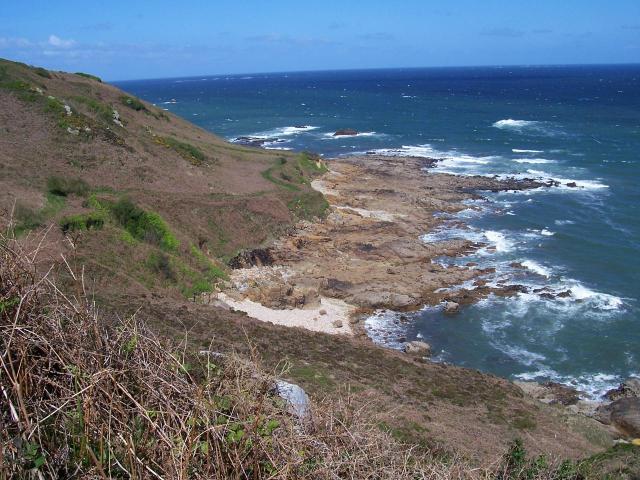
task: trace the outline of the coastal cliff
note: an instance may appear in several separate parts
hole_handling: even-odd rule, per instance
[[[473,266],[449,271],[429,261],[438,255],[454,255],[480,246],[456,241],[435,247],[421,243],[418,236],[439,223],[433,212],[462,209],[461,202],[485,190],[536,187],[535,183],[501,183],[497,180],[414,173],[429,165],[418,159],[394,160],[365,156],[328,165],[314,154],[272,151],[230,144],[176,116],[87,75],[49,71],[3,60],[0,64],[0,205],[6,266],[19,245],[35,263],[27,269],[35,279],[50,271],[58,286],[46,294],[77,292],[79,276],[85,280],[83,287],[100,309],[100,328],[107,328],[132,314],[163,339],[185,339],[183,350],[195,355],[202,350],[253,359],[264,369],[305,388],[312,400],[338,404],[346,397],[354,410],[376,411],[374,424],[395,447],[418,445],[417,451],[464,460],[464,465],[486,466],[501,458],[515,442],[532,455],[574,460],[604,451],[612,445],[611,430],[590,419],[537,401],[509,381],[469,369],[431,362],[377,346],[362,336],[362,315],[381,308],[408,310],[443,302],[463,304],[490,293],[507,295],[513,292],[479,284],[472,294],[440,290],[463,281],[474,281],[482,272]],[[242,312],[248,301],[270,310],[313,312],[304,322],[286,326],[288,321],[270,323]],[[9,273],[2,275],[3,329],[13,328],[15,290]],[[13,432],[7,425],[15,420],[6,415],[3,432]],[[10,411],[6,394],[2,412]],[[309,324],[322,324],[327,328],[309,328]],[[11,387],[3,375],[3,389]]]

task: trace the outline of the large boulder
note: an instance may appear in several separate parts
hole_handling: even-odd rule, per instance
[[[611,424],[624,434],[630,437],[636,438],[640,437],[640,398],[636,397],[625,397],[617,400],[608,405],[598,408],[598,416],[603,423]]]
[[[289,413],[301,420],[306,419],[310,413],[310,404],[309,399],[305,391],[298,385],[281,380],[276,381],[275,389],[276,393],[287,403]]]
[[[617,400],[621,398],[634,397],[640,397],[640,378],[632,377],[621,384],[618,388],[610,390],[605,394],[605,397],[613,401]]]
[[[423,357],[430,356],[432,352],[431,346],[427,343],[422,341],[411,341],[406,344],[404,348],[404,352],[408,354]]]

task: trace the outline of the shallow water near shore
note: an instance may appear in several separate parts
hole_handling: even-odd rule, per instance
[[[576,67],[525,67],[391,70],[226,76],[122,82],[118,86],[229,139],[246,136],[262,139],[266,148],[314,150],[328,157],[371,151],[393,155],[415,155],[441,159],[435,170],[458,174],[502,175],[557,180],[559,187],[516,193],[489,193],[486,201],[469,202],[469,209],[445,220],[444,229],[425,233],[424,242],[463,237],[489,245],[468,257],[437,259],[442,265],[470,263],[497,268],[487,282],[525,285],[529,291],[509,298],[490,298],[446,316],[433,306],[410,316],[411,321],[399,323],[397,314],[381,313],[367,322],[373,339],[397,348],[400,337],[421,338],[432,344],[438,360],[475,368],[514,379],[553,380],[575,385],[596,397],[631,374],[640,374],[640,217],[637,212],[640,199],[640,66]],[[354,127],[360,135],[334,138],[333,131]],[[562,294],[570,289],[571,297],[546,298],[539,293]]]

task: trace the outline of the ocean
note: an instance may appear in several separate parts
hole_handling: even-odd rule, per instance
[[[371,338],[382,343],[384,338],[422,339],[433,346],[435,360],[477,369],[516,380],[555,381],[575,386],[594,399],[640,369],[640,65],[583,66],[442,68],[228,75],[118,82],[117,86],[230,140],[247,135],[261,140],[266,148],[316,151],[328,158],[367,152],[440,158],[436,171],[465,175],[495,175],[558,180],[560,186],[515,193],[490,193],[455,216],[445,217],[445,227],[425,234],[424,242],[463,237],[489,245],[465,258],[437,258],[444,265],[474,263],[497,268],[490,283],[527,285],[529,291],[510,298],[489,298],[449,316],[433,306],[411,315],[412,322],[394,322],[394,312],[379,312],[365,322]],[[344,128],[357,129],[358,136],[334,138],[334,131]],[[398,348],[400,343],[386,340],[389,347]]]

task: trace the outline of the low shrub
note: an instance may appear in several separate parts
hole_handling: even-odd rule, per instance
[[[162,252],[152,252],[148,258],[146,263],[147,267],[155,273],[160,275],[166,279],[175,282],[176,280],[176,274],[171,264],[171,260],[167,254]]]
[[[47,191],[54,195],[65,197],[71,194],[79,196],[85,196],[89,193],[90,189],[89,185],[83,180],[79,178],[67,178],[52,176],[47,180]]]
[[[164,249],[172,251],[178,249],[179,243],[162,218],[156,213],[143,210],[128,199],[124,198],[109,207],[111,212],[120,225],[124,228],[135,238],[159,246]]]
[[[64,234],[75,231],[79,231],[95,229],[101,229],[105,223],[104,217],[100,214],[92,211],[91,213],[79,214],[67,216],[60,220],[60,226]]]
[[[86,73],[81,72],[77,72],[74,74],[85,78],[86,78],[102,83],[102,81],[100,77]]]
[[[41,227],[44,223],[45,217],[41,211],[37,211],[21,204],[16,204],[14,211],[14,219],[15,225],[14,232],[17,236],[21,235],[25,232]]]
[[[128,96],[121,96],[120,99],[122,103],[123,104],[128,107],[136,111],[145,111],[147,110],[144,104],[139,100],[135,98]]]
[[[52,78],[52,77],[50,73],[47,69],[40,67],[33,67],[34,72],[38,75],[44,78],[48,78],[48,79]]]

